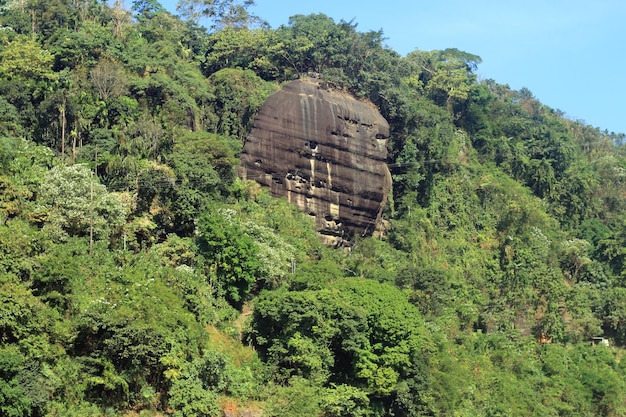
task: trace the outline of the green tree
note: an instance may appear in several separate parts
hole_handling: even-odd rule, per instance
[[[256,256],[256,248],[251,238],[247,236],[244,229],[233,219],[234,211],[226,209],[211,209],[201,216],[198,222],[198,243],[200,252],[206,259],[209,275],[216,278],[218,287],[230,303],[240,308],[259,277],[260,264]]]
[[[41,35],[45,38],[52,38],[60,32],[64,30],[75,28],[80,18],[80,7],[85,2],[76,2],[72,3],[68,0],[57,0],[47,1],[35,0],[29,3],[28,8],[31,13],[32,25],[33,31]]]
[[[18,36],[7,45],[0,51],[0,77],[6,78],[10,80],[17,78],[25,79],[29,85],[44,81],[49,81],[55,78],[54,72],[52,70],[53,56],[48,50],[44,49],[32,38],[25,36]]]
[[[154,17],[158,14],[165,12],[165,10],[158,0],[134,0],[132,4],[132,8],[134,12],[138,15],[140,20],[148,20]]]
[[[57,341],[68,335],[60,332],[57,324],[60,318],[25,285],[12,275],[3,274],[0,283],[1,294],[0,299],[0,409],[4,414],[17,417],[43,413],[50,398],[56,387],[54,379],[50,380],[50,366],[63,351]]]
[[[250,337],[262,356],[274,369],[276,377],[288,379],[293,376],[301,376],[323,384],[333,383],[349,385],[363,389],[372,398],[381,400],[383,404],[395,395],[401,381],[413,381],[419,385],[428,379],[427,369],[427,353],[430,348],[425,328],[418,310],[408,303],[400,291],[389,285],[361,279],[340,279],[323,289],[288,292],[283,290],[262,293],[256,304]],[[340,406],[328,397],[328,412]],[[423,401],[417,392],[413,392],[411,401],[418,403]],[[355,401],[361,394],[353,393]],[[359,406],[354,404],[356,414]]]
[[[120,42],[114,38],[109,29],[98,22],[90,21],[83,21],[76,30],[65,30],[58,41],[53,44],[51,49],[55,56],[55,66],[57,69],[70,68],[78,68],[82,67],[91,68],[101,59],[106,56],[108,51],[116,49],[121,47]]]
[[[255,4],[254,0],[179,0],[177,10],[181,11],[185,17],[193,21],[197,21],[202,18],[206,18],[213,22],[213,27],[216,28],[232,27],[237,28],[245,28],[254,24],[261,24],[262,22],[258,17],[250,13],[247,9]]]
[[[183,295],[178,287],[169,284],[174,280],[175,270],[160,267],[144,253],[128,258],[129,262],[123,265],[102,245],[96,245],[93,257],[84,249],[74,255],[76,262],[82,265],[81,275],[69,277],[75,311],[72,323],[76,335],[72,340],[71,350],[78,363],[82,364],[85,383],[84,394],[86,399],[101,406],[119,408],[138,402],[141,393],[166,393],[171,386],[171,379],[198,356],[207,338],[192,312],[186,309]],[[83,285],[88,278],[91,285]]]
[[[2,138],[0,144],[0,160],[2,167],[0,171],[0,185],[3,191],[0,197],[0,212],[5,222],[8,218],[19,217],[28,217],[34,209],[34,201],[40,187],[45,180],[48,171],[52,164],[53,154],[50,149],[19,138]]]
[[[238,141],[218,135],[205,132],[191,132],[178,136],[172,151],[167,157],[167,162],[172,167],[177,178],[178,184],[171,202],[173,214],[177,225],[176,232],[186,235],[193,234],[195,227],[195,223],[200,213],[204,211],[210,200],[228,195],[228,190],[235,177],[234,166],[239,163],[236,155],[241,145]]]
[[[3,415],[10,417],[26,417],[32,412],[30,399],[26,396],[18,378],[19,371],[24,368],[26,360],[19,352],[16,348],[1,348],[0,353],[0,409]]]
[[[214,96],[213,105],[219,121],[215,132],[225,136],[230,136],[243,141],[249,130],[254,117],[269,95],[276,91],[276,86],[261,79],[250,70],[230,69],[223,69],[209,76],[209,80],[212,84]]]
[[[368,411],[369,399],[367,394],[358,388],[348,385],[338,385],[326,390],[324,395],[321,400],[321,408],[323,409],[324,417],[357,417],[366,416],[370,413]]]
[[[254,70],[256,74],[265,79],[279,78],[278,69],[272,59],[271,50],[277,47],[271,43],[273,32],[262,30],[251,30],[246,28],[238,29],[228,27],[211,34],[208,38],[208,48],[205,58],[202,63],[203,72],[208,75],[212,74],[224,68],[237,68]]]
[[[419,72],[409,77],[409,85],[421,92],[426,93],[434,102],[451,110],[454,104],[468,99],[471,88],[475,81],[474,71],[482,60],[477,56],[454,48],[441,51],[414,51],[407,58],[417,66]]]

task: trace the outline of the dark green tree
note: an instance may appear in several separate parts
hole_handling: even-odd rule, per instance
[[[263,293],[257,301],[250,338],[265,359],[274,369],[276,378],[286,380],[294,376],[301,376],[323,384],[347,384],[364,390],[372,401],[380,402],[388,407],[403,381],[422,386],[416,391],[412,391],[410,401],[421,405],[425,399],[419,397],[418,390],[427,388],[425,384],[428,379],[427,353],[431,347],[427,333],[418,310],[410,304],[398,290],[389,285],[361,279],[341,279],[320,290],[290,291],[281,290]]]
[[[200,217],[198,224],[198,244],[200,252],[206,259],[207,274],[210,278],[214,278],[218,289],[230,303],[236,307],[241,307],[259,277],[260,264],[256,256],[256,249],[251,238],[246,235],[243,227],[236,222],[233,211],[228,209],[209,208],[207,212]]]

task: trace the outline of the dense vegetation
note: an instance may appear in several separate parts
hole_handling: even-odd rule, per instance
[[[321,15],[293,16],[286,25],[272,30],[246,11],[250,2],[219,1],[207,10],[200,2],[182,1],[185,20],[171,15],[154,0],[134,0],[131,10],[100,0],[0,0],[0,414],[4,416],[217,416],[244,410],[264,416],[626,416],[626,369],[622,359],[626,337],[626,161],[622,136],[569,119],[535,99],[529,92],[475,77],[480,57],[455,49],[413,52],[404,57],[385,46],[382,32],[359,32],[356,25]],[[384,238],[360,238],[350,249],[322,247],[308,217],[235,175],[239,152],[257,109],[282,83],[309,73],[376,105],[392,126],[388,161],[394,173],[394,190],[385,217],[389,227]],[[195,19],[203,14],[216,23],[209,31],[197,25]],[[610,348],[591,346],[591,336],[609,337]]]

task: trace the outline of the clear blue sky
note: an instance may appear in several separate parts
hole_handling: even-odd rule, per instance
[[[323,13],[336,20],[354,21],[359,31],[383,30],[387,46],[404,55],[416,49],[425,50],[455,48],[478,55],[484,60],[477,70],[479,78],[490,79],[518,90],[525,86],[544,104],[564,112],[569,118],[618,133],[626,133],[626,0],[428,0],[257,0],[251,11],[268,22],[274,28],[287,23],[290,16],[297,14]],[[176,0],[162,0],[162,4],[175,14]]]

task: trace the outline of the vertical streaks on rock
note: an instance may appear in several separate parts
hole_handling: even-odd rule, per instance
[[[326,243],[339,244],[347,242],[355,235],[372,235],[380,219],[381,212],[391,187],[391,178],[385,162],[387,155],[386,143],[389,135],[389,125],[373,105],[359,101],[347,94],[322,88],[318,83],[307,80],[298,80],[287,84],[283,89],[269,97],[257,116],[243,149],[242,162],[246,178],[256,181],[269,188],[272,195],[278,197],[282,196],[305,212],[315,217],[318,232]]]

